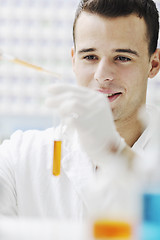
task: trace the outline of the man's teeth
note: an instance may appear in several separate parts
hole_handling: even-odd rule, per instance
[[[104,94],[108,97],[110,97],[114,95],[115,95],[115,93],[113,94],[106,94],[108,93]]]

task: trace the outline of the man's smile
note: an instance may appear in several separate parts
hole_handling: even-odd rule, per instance
[[[102,93],[108,98],[109,102],[113,102],[115,100],[123,93],[121,92],[111,92],[110,90],[102,89],[98,89],[97,91]]]

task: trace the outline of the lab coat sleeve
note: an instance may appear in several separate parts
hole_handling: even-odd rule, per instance
[[[4,215],[5,216],[16,216],[17,214],[17,208],[16,191],[15,170],[17,159],[18,161],[19,152],[20,144],[21,146],[22,131],[16,131],[11,137],[9,140],[5,140],[0,146],[0,216]]]

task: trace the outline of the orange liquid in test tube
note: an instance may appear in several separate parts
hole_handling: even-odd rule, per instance
[[[61,147],[62,141],[58,140],[57,142],[55,139],[54,143],[54,147],[53,162],[53,175],[57,176],[60,175],[61,158]]]

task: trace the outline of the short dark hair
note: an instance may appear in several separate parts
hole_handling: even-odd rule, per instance
[[[136,14],[139,18],[144,18],[147,28],[147,33],[149,45],[149,54],[150,56],[154,53],[157,48],[158,39],[159,31],[159,15],[155,2],[151,0],[81,0],[78,6],[75,16],[73,27],[73,40],[75,45],[75,31],[77,19],[78,19],[80,15],[83,11],[111,18],[130,15],[131,14]]]

